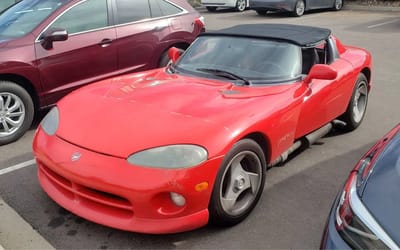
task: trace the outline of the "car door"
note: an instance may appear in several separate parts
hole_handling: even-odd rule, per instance
[[[325,8],[331,7],[334,5],[330,3],[333,1],[331,0],[309,0],[307,1],[308,7],[308,9],[312,9]]]
[[[164,38],[170,34],[170,26],[168,18],[164,18],[155,8],[150,9],[150,0],[115,0],[115,18],[114,22],[117,24],[116,31],[117,35],[118,65],[119,70],[126,72],[153,68],[158,66],[160,56],[166,45]]]
[[[106,0],[89,0],[80,2],[57,17],[47,28],[44,32],[52,28],[60,28],[65,29],[68,33],[68,39],[64,41],[53,42],[53,49],[45,49],[40,41],[35,43],[35,48],[37,59],[37,66],[39,70],[42,84],[46,98],[46,103],[52,104],[68,92],[75,88],[106,76],[116,71],[117,65],[116,47],[113,43],[116,37],[115,31],[114,27],[109,26],[108,4]]]
[[[352,67],[350,63],[344,60],[337,58],[329,64],[331,68],[337,71],[337,77],[332,80],[313,79],[306,87],[308,88],[307,94],[303,98],[303,102],[296,131],[296,138],[303,136],[321,127],[331,121],[335,119],[345,111],[352,92],[353,84],[352,74],[350,74]]]

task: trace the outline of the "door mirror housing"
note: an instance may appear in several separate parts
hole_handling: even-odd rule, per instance
[[[68,34],[66,30],[61,28],[51,28],[46,31],[43,34],[41,38],[42,39],[41,44],[43,48],[47,50],[51,50],[53,47],[53,42],[58,41],[64,41],[68,39]]]
[[[337,70],[332,67],[328,65],[324,64],[315,64],[311,69],[309,73],[304,80],[304,82],[308,84],[309,83],[314,79],[327,80],[334,80],[337,76]]]
[[[168,56],[172,62],[173,63],[175,64],[176,62],[179,58],[182,52],[181,50],[175,47],[170,47],[172,48],[169,48],[168,52]]]

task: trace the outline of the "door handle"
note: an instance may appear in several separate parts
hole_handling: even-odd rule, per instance
[[[101,47],[106,47],[110,45],[113,41],[114,40],[106,38],[102,40],[99,44]]]

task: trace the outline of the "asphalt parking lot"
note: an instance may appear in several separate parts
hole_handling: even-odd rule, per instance
[[[191,232],[169,235],[145,235],[116,230],[92,223],[71,214],[54,203],[40,188],[36,178],[36,168],[31,151],[31,144],[34,132],[34,128],[17,142],[0,147],[0,196],[6,204],[0,202],[0,243],[5,249],[22,248],[42,248],[50,245],[35,245],[38,241],[47,242],[55,248],[62,249],[233,249],[318,249],[324,224],[334,197],[354,164],[371,145],[386,132],[400,122],[399,102],[400,84],[400,74],[398,61],[400,57],[399,43],[400,39],[400,10],[394,9],[374,10],[368,11],[355,8],[347,8],[339,12],[321,11],[307,14],[300,18],[293,18],[286,15],[274,14],[262,17],[251,11],[240,13],[222,10],[212,14],[200,9],[206,20],[207,29],[212,30],[245,23],[282,23],[312,25],[329,28],[346,44],[367,48],[373,54],[373,84],[366,116],[360,128],[351,133],[332,133],[293,158],[281,167],[273,168],[267,172],[266,185],[263,196],[252,214],[242,223],[234,227],[222,229],[208,226]],[[11,215],[28,223],[23,225],[19,223],[4,219],[2,212],[9,205],[18,215]]]

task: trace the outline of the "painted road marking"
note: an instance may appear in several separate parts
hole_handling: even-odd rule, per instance
[[[367,27],[367,28],[371,29],[369,28],[374,28],[388,24],[396,22],[400,20],[400,19],[394,19],[396,20],[389,21],[382,23],[377,24],[368,26]]]
[[[35,159],[33,159],[28,161],[9,167],[5,168],[0,170],[0,176],[17,170],[23,168],[36,164],[36,163]]]

